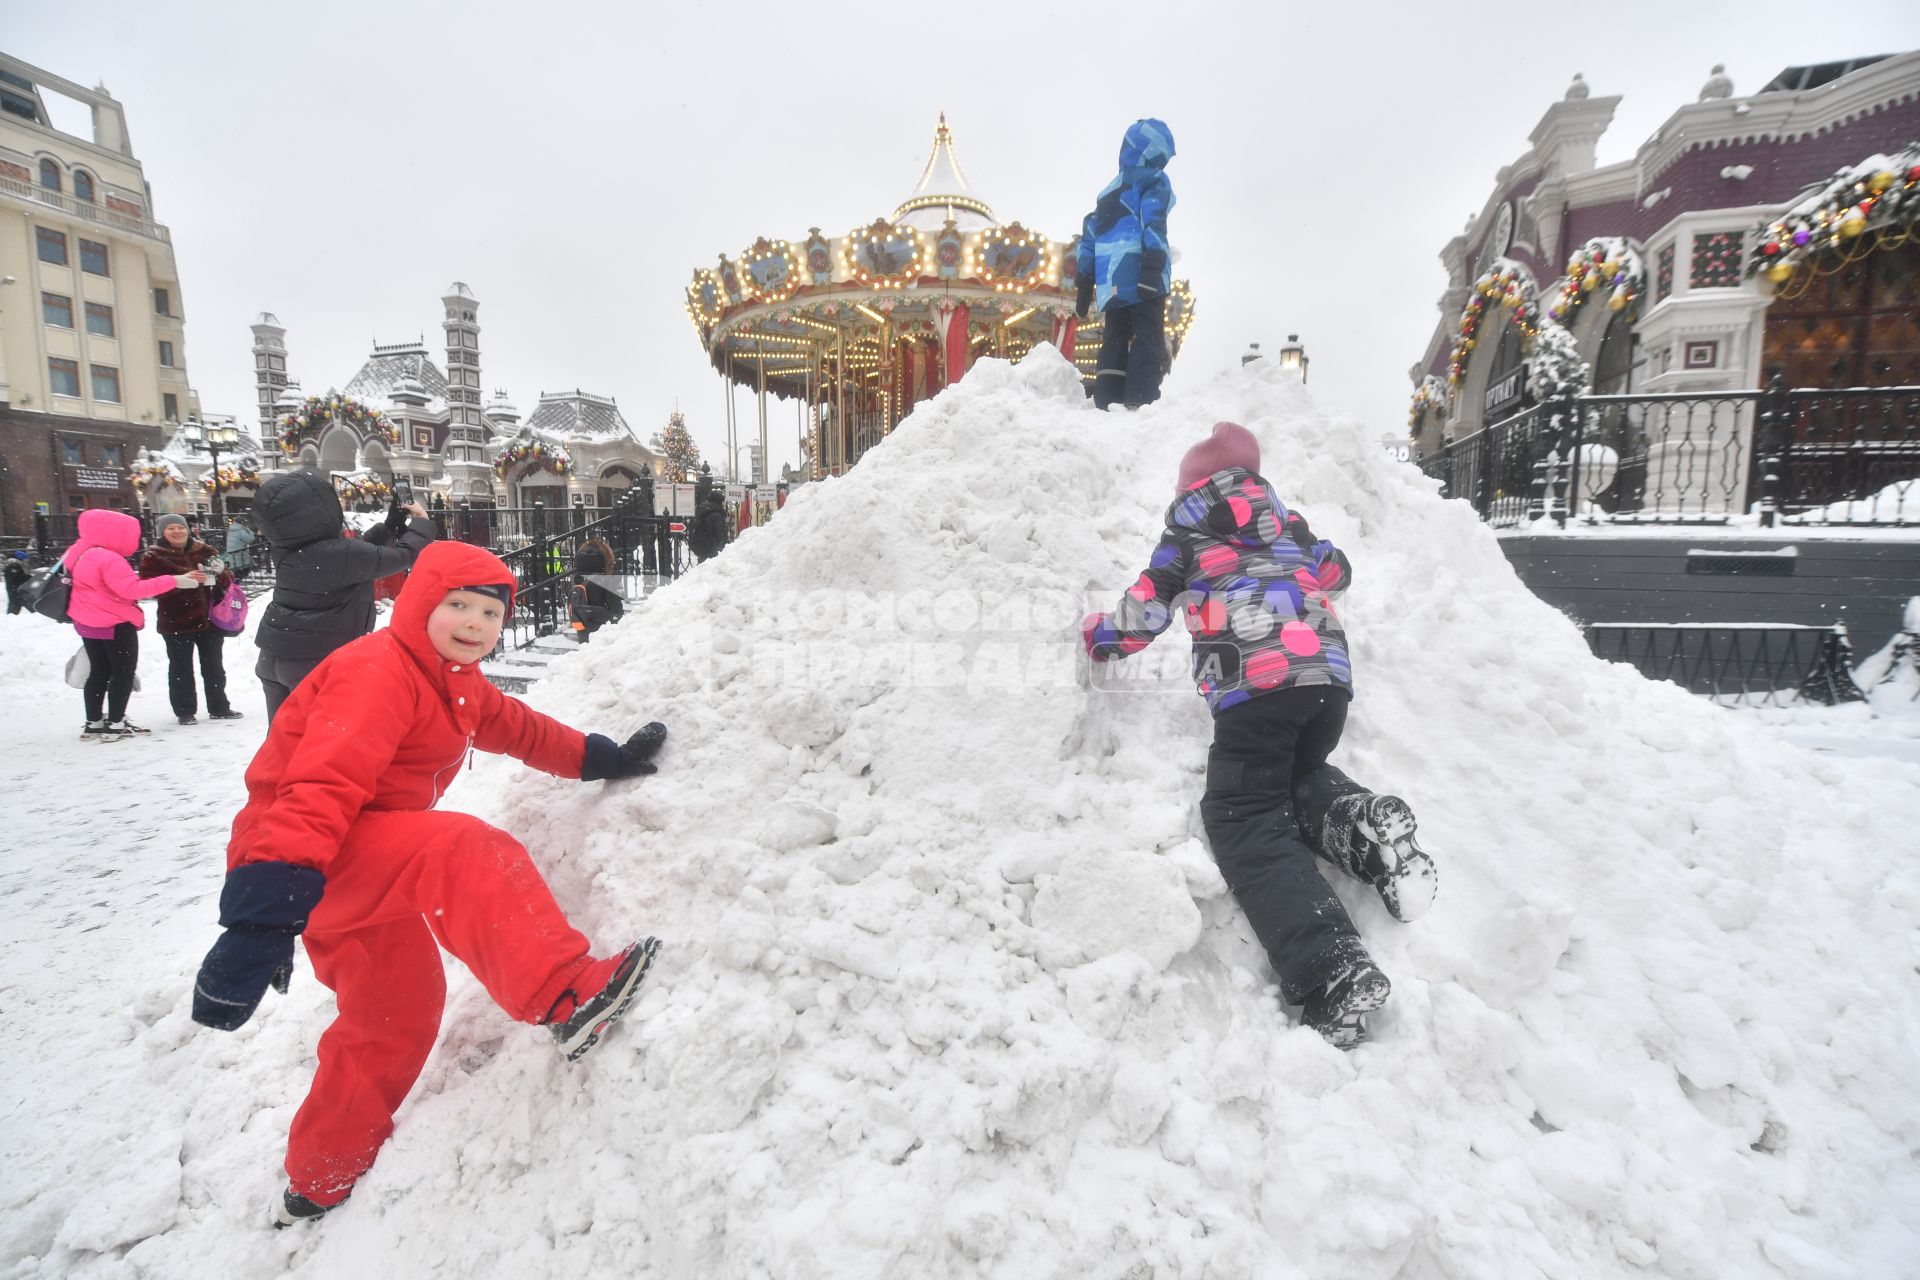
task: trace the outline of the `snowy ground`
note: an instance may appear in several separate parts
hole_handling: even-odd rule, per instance
[[[0,1276],[675,1276],[1840,1277],[1909,1275],[1920,1252],[1920,1082],[1917,1078],[1920,772],[1899,707],[1759,714],[1719,710],[1591,658],[1574,627],[1522,589],[1486,528],[1262,361],[1130,416],[1093,417],[1066,366],[1037,355],[1016,371],[992,362],[915,415],[847,479],[804,487],[774,522],[647,603],[540,684],[530,700],[584,728],[621,733],[656,715],[674,728],[659,777],[628,785],[570,784],[485,760],[448,797],[529,841],[561,900],[603,949],[653,931],[670,941],[638,1012],[585,1064],[568,1069],[542,1035],[507,1021],[454,962],[444,1037],[389,1146],[347,1207],[323,1223],[277,1234],[263,1225],[286,1132],[331,1003],[306,968],[237,1035],[201,1031],[187,1019],[191,973],[211,939],[226,826],[264,723],[246,641],[228,645],[241,723],[176,728],[165,713],[163,653],[149,635],[133,715],[153,737],[112,747],[79,743],[79,695],[58,685],[71,638],[36,618],[0,626],[0,740],[12,765],[1,886],[0,993],[16,1030],[0,1048]],[[1344,606],[1360,689],[1340,763],[1413,801],[1443,876],[1433,913],[1400,927],[1357,885],[1340,889],[1396,989],[1371,1044],[1344,1056],[1295,1024],[1205,850],[1196,818],[1208,723],[1171,632],[1131,693],[1088,693],[1074,681],[1073,625],[1088,597],[1109,606],[1150,549],[1180,449],[1224,416],[1257,430],[1277,487],[1356,563]]]

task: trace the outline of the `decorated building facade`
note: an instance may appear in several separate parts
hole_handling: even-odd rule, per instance
[[[308,396],[289,375],[286,330],[271,313],[263,313],[253,326],[256,382],[263,436],[270,441],[268,468],[308,467],[330,476],[347,500],[384,501],[394,479],[405,478],[423,503],[435,498],[449,506],[606,505],[642,475],[661,476],[665,463],[630,427],[613,398],[576,390],[540,394],[534,411],[524,417],[503,390],[482,401],[479,301],[465,284],[456,281],[443,297],[444,369],[423,341],[375,346],[359,370],[339,388]]]
[[[1761,387],[1774,370],[1794,387],[1911,386],[1920,378],[1920,51],[1784,70],[1756,93],[1742,96],[1717,66],[1694,102],[1679,107],[1626,162],[1597,167],[1594,152],[1621,99],[1593,96],[1580,76],[1534,127],[1528,150],[1500,171],[1484,205],[1440,254],[1449,275],[1435,332],[1415,367],[1408,429],[1418,458],[1525,408],[1544,330],[1563,329],[1589,376],[1577,390],[1596,394],[1740,390]],[[1691,442],[1688,447],[1746,452],[1750,440]]]

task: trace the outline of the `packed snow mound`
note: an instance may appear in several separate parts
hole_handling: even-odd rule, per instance
[[[307,971],[236,1040],[188,1035],[185,978],[145,1001],[139,1037],[210,1063],[269,1056],[276,1072],[203,1082],[217,1096],[157,1117],[86,1196],[35,1202],[19,1233],[46,1274],[196,1275],[280,1266],[295,1275],[1435,1277],[1897,1275],[1920,1251],[1914,940],[1920,902],[1911,838],[1920,810],[1910,770],[1860,761],[1853,772],[1768,740],[1733,714],[1594,659],[1572,624],[1526,592],[1473,512],[1379,449],[1374,430],[1321,415],[1292,375],[1259,361],[1132,414],[1095,414],[1066,362],[1039,350],[1017,368],[991,361],[915,412],[847,477],[801,488],[774,521],[636,609],[536,689],[534,704],[583,728],[621,735],[655,717],[673,728],[657,778],[583,787],[486,760],[449,797],[524,838],[601,952],[650,931],[668,942],[640,1003],[605,1044],[576,1069],[456,977],[443,1041],[387,1148],[346,1209],[315,1228],[272,1236],[257,1221],[328,1005]],[[1207,851],[1196,813],[1211,722],[1185,677],[1186,639],[1170,630],[1122,692],[1090,692],[1077,680],[1077,620],[1131,584],[1158,534],[1181,452],[1221,418],[1245,423],[1263,442],[1266,476],[1355,566],[1342,603],[1359,690],[1337,764],[1412,801],[1442,880],[1432,912],[1400,926],[1363,885],[1337,886],[1395,992],[1367,1045],[1343,1055],[1297,1023]]]

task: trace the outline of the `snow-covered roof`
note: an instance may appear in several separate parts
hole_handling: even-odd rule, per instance
[[[366,362],[341,392],[374,407],[385,408],[392,404],[392,392],[407,378],[416,379],[426,390],[430,398],[429,408],[444,408],[447,381],[445,375],[433,362],[423,344],[417,342],[375,347]]]
[[[526,420],[522,431],[557,439],[601,442],[619,439],[641,444],[612,399],[576,390],[572,392],[542,393],[537,407]]]

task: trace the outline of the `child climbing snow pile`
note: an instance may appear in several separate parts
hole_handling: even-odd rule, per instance
[[[1348,558],[1330,542],[1315,539],[1300,513],[1289,511],[1259,471],[1259,442],[1238,424],[1222,423],[1182,458],[1177,496],[1147,568],[1111,615],[1092,615],[1083,625],[1083,643],[1096,663],[1138,653],[1183,612],[1193,641],[1193,676],[1215,717],[1202,816],[1214,856],[1280,978],[1283,998],[1303,1007],[1303,1020],[1340,1048],[1350,1048],[1366,1036],[1362,1017],[1386,1002],[1391,985],[1369,956],[1341,902],[1312,864],[1315,854],[1375,888],[1395,919],[1411,921],[1429,907],[1438,884],[1432,861],[1415,843],[1415,821],[1404,800],[1365,789],[1327,761],[1341,736],[1353,689],[1344,632],[1331,602],[1351,581]]]
[[[426,1062],[438,1032],[446,990],[439,946],[459,957],[510,1017],[549,1028],[569,1061],[581,1057],[628,1008],[659,946],[649,937],[604,960],[590,957],[587,939],[569,924],[524,847],[506,833],[464,814],[430,812],[474,749],[507,754],[554,775],[588,781],[649,775],[667,729],[653,722],[622,744],[568,728],[494,689],[477,667],[497,641],[513,599],[513,575],[497,557],[463,543],[438,541],[420,552],[387,627],[331,654],[287,699],[245,776],[249,800],[233,824],[219,921],[225,931],[202,963],[195,988],[193,1018],[208,1026],[231,1031],[249,1019],[270,984],[286,991],[296,935],[302,937],[317,978],[336,994],[338,1015],[320,1039],[315,1079],[292,1124],[286,1161],[289,1182],[273,1214],[280,1224],[317,1217],[346,1199],[393,1129],[393,1116]]]

